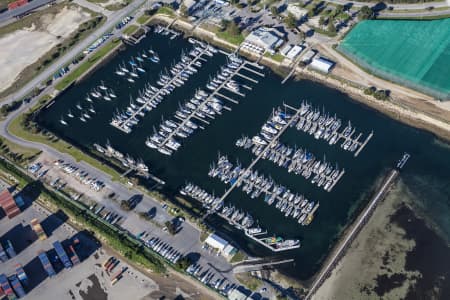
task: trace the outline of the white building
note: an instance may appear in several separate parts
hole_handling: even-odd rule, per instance
[[[317,70],[325,73],[329,73],[335,63],[327,59],[322,57],[318,57],[313,59],[310,65],[313,68]]]
[[[287,54],[293,47],[291,44],[287,44],[283,46],[279,51],[281,55],[286,56]]]
[[[260,27],[249,34],[245,39],[244,43],[255,46],[258,49],[262,49],[266,51],[273,52],[278,48],[284,43],[283,34],[277,30],[273,28],[264,27]]]
[[[309,63],[314,57],[317,53],[315,50],[311,49],[312,50],[307,51],[303,56],[301,60],[301,61],[305,63]]]
[[[304,49],[304,47],[302,46],[296,45],[293,47],[287,52],[286,57],[291,60],[294,60]]]
[[[219,251],[220,251],[224,250],[227,245],[229,244],[227,241],[213,233],[214,234],[210,234],[205,241],[206,244]]]
[[[300,8],[298,5],[292,4],[288,4],[286,11],[294,16],[296,20],[300,20],[304,18],[308,14],[308,10]]]

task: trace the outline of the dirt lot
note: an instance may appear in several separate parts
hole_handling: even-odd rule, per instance
[[[42,56],[60,43],[79,27],[79,25],[91,18],[91,14],[76,6],[72,5],[68,6],[60,6],[57,10],[49,10],[40,16],[31,16],[32,21],[25,19],[20,21],[23,27],[16,25],[16,30],[6,33],[0,31],[0,68],[3,70],[0,73],[0,93],[16,82],[18,76],[26,67],[36,62]],[[28,46],[33,44],[33,47]]]

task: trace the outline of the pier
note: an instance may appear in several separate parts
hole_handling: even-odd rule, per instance
[[[317,140],[321,139],[326,141],[330,145],[334,145],[341,142],[341,148],[346,151],[354,152],[354,157],[357,157],[374,135],[373,131],[369,134],[363,142],[359,141],[363,134],[359,133],[355,139],[353,136],[356,132],[356,128],[352,126],[350,120],[347,126],[342,131],[338,131],[341,127],[341,119],[337,118],[336,116],[332,117],[328,114],[322,113],[316,108],[311,107],[309,103],[302,102],[301,108],[296,108],[286,104],[284,104],[285,107],[293,111],[301,111],[301,115],[296,125],[297,130],[302,131],[307,134],[311,135]]]
[[[263,153],[270,148],[273,142],[279,139],[280,136],[284,133],[286,129],[290,127],[291,123],[297,118],[300,113],[299,109],[295,114],[279,131],[273,138],[273,140],[266,145],[261,153],[254,158],[250,164],[245,170],[238,178],[226,191],[222,196],[220,199],[223,201],[234,189],[239,182],[243,179],[244,175],[246,172],[251,170],[262,157]]]
[[[173,138],[177,136],[182,138],[186,138],[193,133],[197,126],[192,120],[198,120],[208,125],[210,123],[204,118],[215,119],[215,115],[222,115],[222,109],[231,110],[231,108],[221,104],[223,99],[237,105],[240,102],[221,93],[223,88],[242,97],[246,96],[238,91],[238,86],[251,90],[251,87],[242,84],[238,84],[232,79],[244,68],[251,69],[245,66],[248,64],[253,65],[255,64],[248,61],[232,57],[227,65],[223,66],[221,73],[209,82],[206,87],[213,91],[209,94],[200,89],[193,98],[189,100],[175,113],[174,118],[182,122],[168,121],[160,126],[159,132],[154,134],[147,142],[147,146],[157,149],[164,154],[170,155],[182,145]],[[256,75],[261,73],[255,70]],[[244,76],[246,79],[251,77]],[[226,68],[229,71],[225,72]],[[199,128],[204,129],[204,127]]]
[[[392,169],[383,182],[381,186],[365,209],[361,213],[348,232],[342,239],[342,240],[332,253],[326,264],[314,280],[305,299],[307,300],[312,299],[314,294],[330,273],[335,267],[355,238],[370,218],[379,202],[385,197],[389,189],[398,177],[399,173],[398,169]],[[405,154],[401,161],[405,161]]]
[[[169,86],[173,85],[174,81],[181,80],[181,75],[185,69],[192,68],[196,62],[203,59],[202,56],[209,50],[205,47],[191,60],[186,64],[182,70],[178,72],[160,88],[150,97],[146,99],[145,103],[136,110],[125,120],[123,120],[119,123],[112,121],[111,125],[126,133],[131,133],[131,128],[127,125],[130,120],[137,120],[136,116],[144,114],[143,110],[146,109],[148,104],[152,101],[159,97],[163,97],[163,91]]]

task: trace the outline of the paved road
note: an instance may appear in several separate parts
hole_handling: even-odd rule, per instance
[[[19,7],[15,9],[6,11],[0,14],[0,23],[4,22],[11,18],[14,18],[30,11],[36,9],[49,3],[55,0],[35,0],[30,2],[26,5]]]
[[[398,171],[393,169],[387,178],[370,203],[359,217],[357,221],[350,232],[346,236],[335,253],[314,281],[307,296],[305,298],[306,300],[311,299],[314,294],[316,290],[322,283],[328,274],[333,269],[343,253],[351,243],[355,237],[366,223],[371,214],[378,203],[384,197],[385,193],[390,186],[397,177]]]
[[[441,7],[446,7],[450,6],[450,1],[444,2],[446,1],[440,1],[438,2],[432,2],[408,3],[402,3],[396,4],[386,3],[387,6],[391,6],[395,9],[424,9],[428,7],[432,6],[436,8]],[[325,0],[325,2],[344,5],[352,2],[353,6],[358,7],[375,4],[375,2],[360,2],[356,1],[338,0]]]
[[[10,103],[13,101],[22,99],[43,81],[50,77],[65,65],[72,61],[73,58],[84,50],[107,31],[113,28],[115,24],[116,24],[126,16],[130,15],[136,9],[146,2],[146,0],[136,0],[123,9],[115,12],[110,15],[105,23],[86,38],[80,42],[54,63],[30,81],[26,84],[18,91],[7,96],[2,103]]]

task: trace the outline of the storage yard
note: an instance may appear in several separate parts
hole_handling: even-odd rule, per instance
[[[53,214],[36,204],[31,204],[25,200],[25,205],[19,214],[11,219],[3,215],[0,219],[0,285],[7,294],[13,293],[18,296],[27,294],[30,299],[120,299],[126,297],[137,299],[150,295],[165,295],[175,297],[180,294],[188,298],[190,293],[184,281],[173,278],[168,282],[164,278],[157,276],[154,281],[136,270],[120,259],[114,257],[114,264],[105,269],[102,264],[113,259],[111,255],[95,241],[82,232],[78,232],[65,223],[65,215],[60,212]],[[198,294],[198,290],[194,289],[193,293]],[[0,292],[0,298],[5,295]]]

